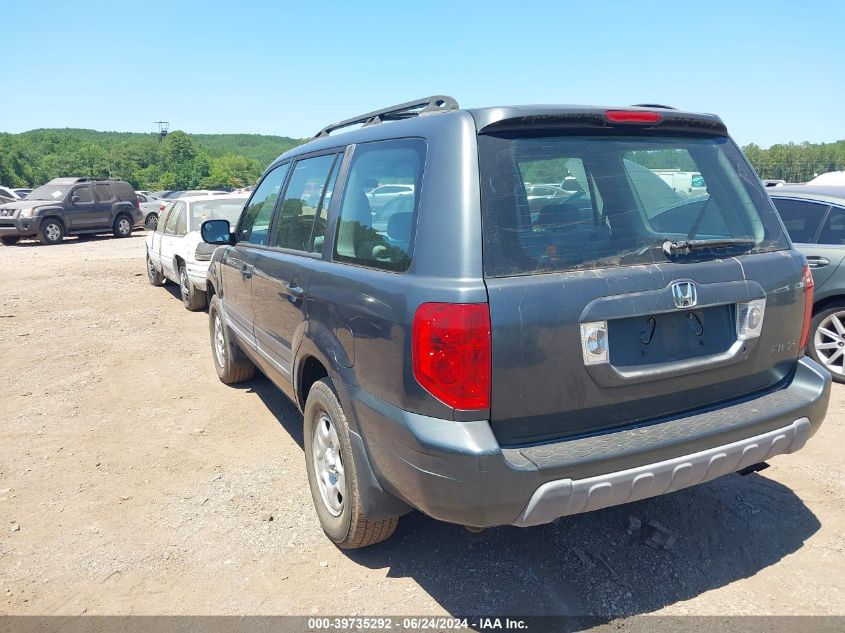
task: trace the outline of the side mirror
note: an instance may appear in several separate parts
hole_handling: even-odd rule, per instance
[[[207,243],[218,245],[226,245],[232,243],[231,230],[228,220],[221,220],[208,220],[204,222],[201,227],[201,235],[203,240]]]
[[[80,202],[81,198],[77,195],[73,195],[71,198],[71,202],[72,204],[76,204]]]

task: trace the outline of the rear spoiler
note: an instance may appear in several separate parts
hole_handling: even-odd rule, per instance
[[[721,119],[714,115],[679,112],[675,110],[648,110],[636,108],[629,111],[624,109],[545,112],[505,118],[488,122],[477,130],[479,134],[494,134],[513,131],[562,130],[588,129],[594,131],[602,130],[612,134],[621,133],[629,133],[635,130],[646,130],[674,134],[699,134],[717,136],[727,136],[727,129]],[[654,121],[611,121],[607,115],[611,113],[624,115],[627,111],[633,115],[652,114]]]

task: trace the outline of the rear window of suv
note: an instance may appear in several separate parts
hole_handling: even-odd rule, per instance
[[[668,262],[663,246],[666,241],[701,240],[744,240],[753,244],[720,249],[720,256],[789,248],[771,204],[736,146],[726,137],[696,138],[641,136],[524,136],[514,132],[479,136],[482,195],[485,274],[490,277]],[[551,198],[531,195],[530,182],[554,183],[563,193]]]

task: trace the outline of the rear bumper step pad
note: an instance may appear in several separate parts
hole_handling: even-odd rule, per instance
[[[548,523],[556,518],[626,503],[671,492],[719,477],[767,460],[776,455],[794,452],[802,448],[812,433],[812,428],[808,418],[802,417],[787,426],[745,439],[695,453],[624,470],[582,479],[563,479],[547,482],[536,490],[525,508],[513,524],[524,527]]]

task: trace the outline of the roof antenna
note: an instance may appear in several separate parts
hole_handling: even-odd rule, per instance
[[[163,141],[169,130],[169,122],[165,121],[159,121],[155,122],[158,126],[159,131],[158,132],[160,144]]]

